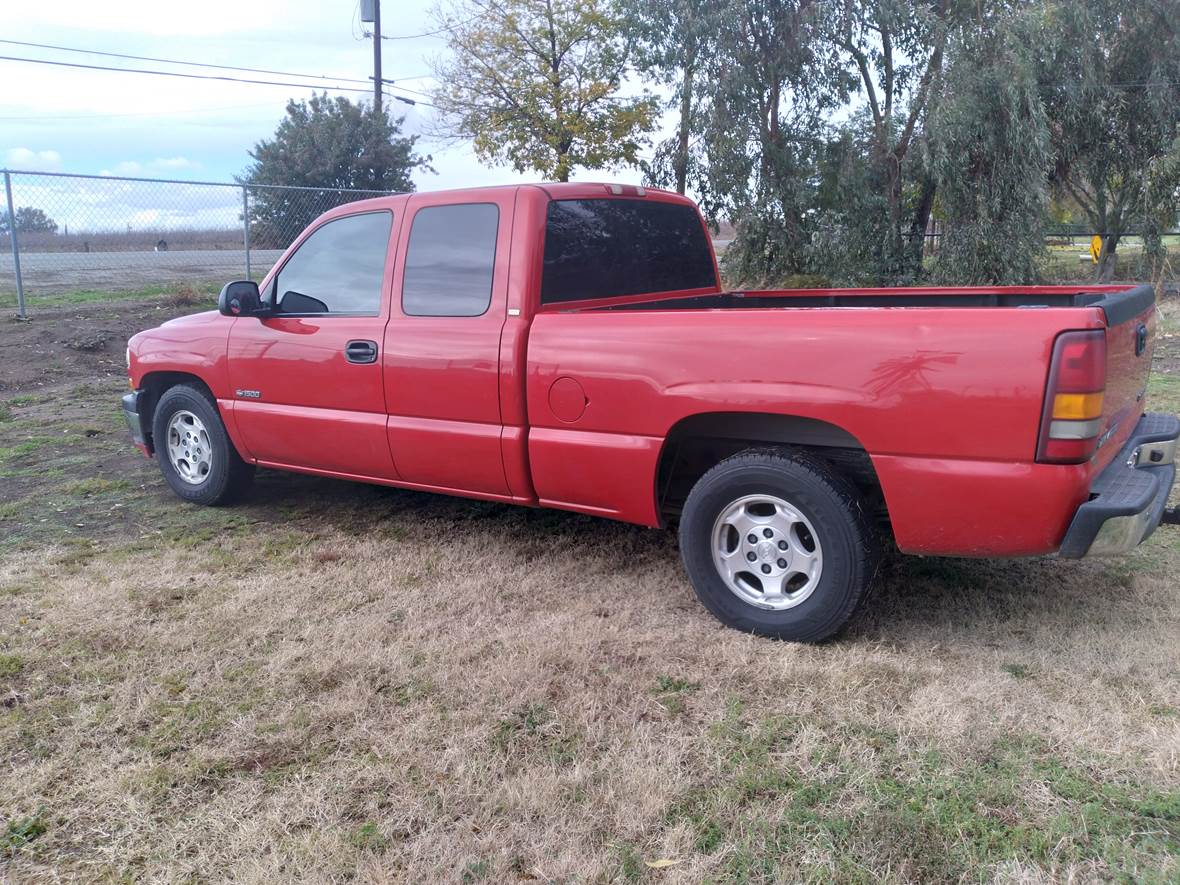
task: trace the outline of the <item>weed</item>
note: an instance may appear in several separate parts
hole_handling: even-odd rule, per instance
[[[7,823],[0,847],[0,854],[11,856],[16,852],[45,833],[49,826],[40,813],[21,819],[11,819]]]
[[[576,740],[570,735],[552,710],[540,704],[533,703],[523,706],[500,721],[493,732],[492,743],[496,748],[510,756],[521,758],[536,754],[561,767],[571,764],[576,756]]]
[[[616,842],[611,845],[616,861],[618,878],[625,882],[632,883],[639,883],[643,877],[645,869],[641,852],[632,844],[628,842]]]
[[[700,684],[679,678],[665,675],[661,675],[657,679],[656,685],[653,691],[658,701],[672,717],[680,715],[685,709],[687,696],[699,689]]]
[[[1025,664],[1013,662],[1009,662],[1001,665],[1000,669],[1011,676],[1016,679],[1027,679],[1032,677],[1032,670]]]
[[[491,872],[491,864],[489,860],[482,858],[470,861],[464,866],[461,875],[461,882],[465,884],[486,881]]]
[[[350,839],[351,843],[361,850],[377,852],[383,850],[389,841],[380,831],[376,823],[372,822],[366,822],[352,832]]]
[[[24,661],[19,655],[11,654],[0,654],[0,678],[7,678],[14,677],[21,673],[24,667]]]

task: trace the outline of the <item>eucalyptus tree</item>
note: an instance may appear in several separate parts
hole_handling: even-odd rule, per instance
[[[855,191],[844,181],[844,224],[850,237],[858,241],[864,272],[882,281],[908,281],[920,274],[923,236],[935,198],[936,184],[915,148],[923,136],[929,110],[939,91],[948,39],[963,18],[966,7],[962,0],[831,0],[835,13],[830,18],[827,36],[856,81],[857,94],[863,101],[863,113],[854,118],[846,132],[863,150],[863,161],[854,172]]]
[[[829,6],[820,0],[731,0],[718,20],[710,78],[701,84],[709,105],[701,133],[702,156],[708,168],[713,201],[706,208],[715,217],[726,216],[734,222],[737,236],[724,255],[725,270],[735,282],[775,281],[807,271],[817,186],[817,161],[823,142],[825,118],[845,102],[850,84],[823,38]]]
[[[1038,87],[1038,53],[1045,37],[1037,11],[1002,9],[976,19],[973,27],[960,30],[952,38],[947,50],[951,59],[944,76],[943,91],[930,117],[929,166],[938,185],[938,201],[945,228],[931,271],[936,282],[960,284],[1014,284],[1036,282],[1044,253],[1044,227],[1048,204],[1048,178],[1054,160],[1047,115]]]
[[[709,76],[718,22],[725,12],[726,4],[717,0],[625,0],[624,7],[629,27],[637,42],[636,66],[644,75],[672,89],[669,107],[676,109],[676,134],[657,145],[654,159],[646,164],[647,182],[658,187],[672,187],[679,193],[685,193],[691,176],[698,195],[704,197],[709,186],[698,153],[693,151],[693,132],[702,128],[704,106],[698,81]]]
[[[1117,249],[1123,237],[1133,229],[1142,227],[1150,243],[1158,244],[1159,227],[1175,220],[1175,191],[1180,119],[1180,5],[1173,0],[1077,0],[1045,4],[1046,35],[1040,80],[1056,155],[1052,180],[1081,207],[1095,232],[1104,238],[1097,270],[1099,279],[1108,280],[1115,274]]]

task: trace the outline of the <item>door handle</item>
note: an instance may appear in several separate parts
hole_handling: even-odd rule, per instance
[[[358,364],[371,364],[376,362],[378,354],[378,348],[376,342],[368,340],[354,340],[348,342],[345,349],[346,360],[351,363]]]

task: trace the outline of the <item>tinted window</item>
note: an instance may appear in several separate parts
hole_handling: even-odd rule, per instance
[[[375,212],[334,219],[317,228],[297,249],[280,271],[275,290],[278,294],[277,310],[282,313],[335,313],[376,315],[380,313],[381,288],[392,218],[390,212]]]
[[[499,209],[493,204],[459,204],[424,208],[414,216],[406,257],[402,298],[403,311],[408,315],[431,316],[476,316],[484,313],[490,304]]]
[[[709,248],[699,216],[692,206],[647,200],[592,199],[556,201],[549,203],[544,258],[541,300],[546,303],[712,287],[718,284]]]

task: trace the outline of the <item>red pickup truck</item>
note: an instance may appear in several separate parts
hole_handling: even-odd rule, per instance
[[[585,513],[654,527],[677,523],[684,565],[702,603],[727,625],[765,635],[813,642],[833,635],[847,622],[870,587],[885,534],[905,553],[964,556],[1089,555],[1127,551],[1176,514],[1167,508],[1180,420],[1143,411],[1155,324],[1155,293],[1149,285],[725,291],[705,226],[694,204],[681,196],[632,186],[570,183],[419,193],[350,203],[324,214],[294,242],[260,285],[233,281],[222,290],[219,310],[173,320],[130,339],[124,412],[136,446],[158,459],[165,481],[185,501],[216,505],[243,491],[257,466]]]

